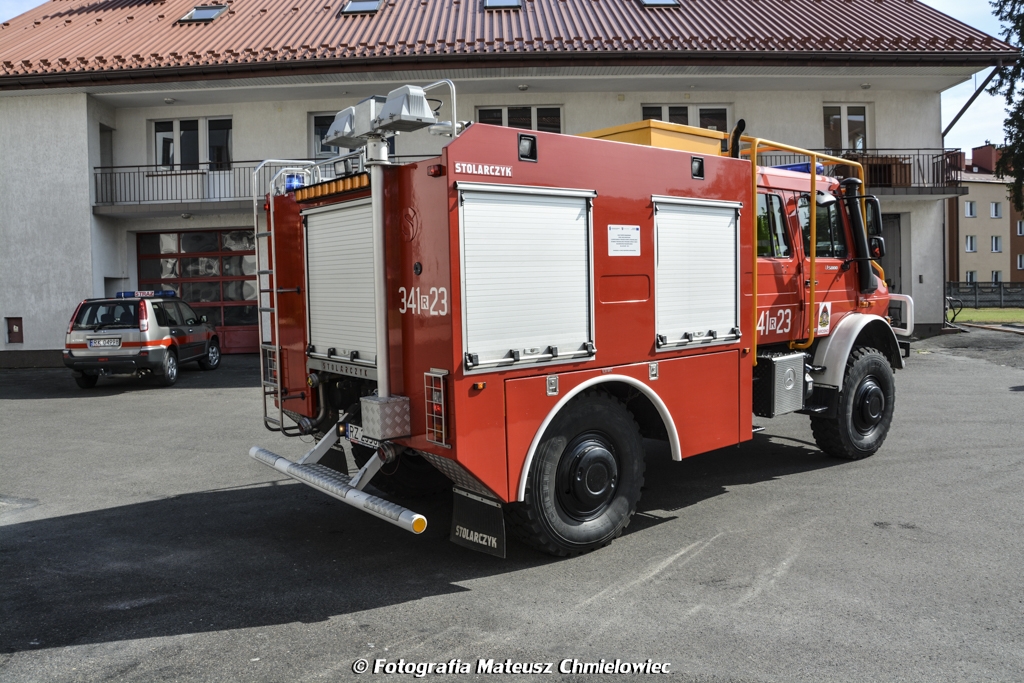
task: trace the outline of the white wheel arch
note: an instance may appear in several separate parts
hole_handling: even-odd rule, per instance
[[[635,378],[623,375],[609,374],[587,380],[567,392],[549,412],[535,434],[523,464],[519,482],[516,500],[520,502],[524,500],[526,484],[533,458],[544,434],[553,419],[571,399],[587,389],[602,384],[612,382],[620,382],[638,389],[654,404],[665,425],[673,460],[682,460],[680,443],[674,420],[664,402],[652,388]]]

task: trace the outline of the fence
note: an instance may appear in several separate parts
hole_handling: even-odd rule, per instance
[[[946,291],[946,296],[960,300],[966,308],[1009,308],[1024,307],[1024,282],[997,283],[987,282],[947,282]]]
[[[961,185],[962,173],[959,163],[960,149],[937,149],[878,149],[856,150],[814,150],[861,163],[864,169],[868,188],[915,188],[919,189],[957,188]],[[809,158],[802,155],[784,154],[769,152],[759,156],[759,164],[767,166],[773,166],[808,163]],[[824,167],[824,175],[840,178],[852,176],[852,167],[843,164]]]
[[[204,202],[250,200],[253,196],[253,174],[261,161],[237,161],[229,164],[212,162],[188,166],[178,165],[166,167],[146,166],[97,167],[94,171],[96,205]],[[259,194],[265,193],[271,180],[284,165],[268,164],[261,169],[257,177]]]

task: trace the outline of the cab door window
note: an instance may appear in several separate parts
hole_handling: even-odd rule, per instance
[[[816,255],[820,258],[846,258],[848,253],[848,247],[845,233],[839,211],[839,202],[835,202],[827,206],[816,206]],[[808,195],[804,194],[798,199],[798,214],[803,236],[804,253],[809,257],[810,251],[810,220],[809,207],[810,201]]]
[[[161,326],[174,326],[182,324],[180,316],[176,306],[171,302],[166,303],[155,303],[154,306],[158,323]]]
[[[775,258],[790,258],[792,254],[782,197],[772,194],[758,194],[757,230],[757,253],[758,257]]]
[[[192,308],[183,302],[176,302],[176,306],[180,309],[181,315],[180,319],[184,321],[182,324],[189,325],[195,325],[199,324],[199,317]]]

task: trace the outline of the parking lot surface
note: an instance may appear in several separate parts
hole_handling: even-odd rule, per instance
[[[357,658],[412,662],[495,661],[554,662],[554,673],[501,677],[470,674],[425,679],[592,680],[592,676],[556,673],[566,658],[667,662],[678,681],[1024,681],[1024,526],[1024,336],[981,331],[918,343],[897,380],[897,413],[883,450],[870,459],[847,463],[826,458],[814,447],[806,416],[755,421],[768,429],[746,444],[673,463],[663,445],[649,441],[647,480],[638,514],[624,536],[605,549],[574,559],[555,560],[512,542],[505,561],[474,553],[448,542],[451,501],[445,495],[412,504],[431,521],[426,533],[416,538],[279,475],[246,456],[254,444],[297,458],[309,445],[269,434],[260,425],[257,361],[252,357],[226,356],[221,369],[207,374],[187,365],[172,389],[130,380],[102,381],[94,391],[79,390],[65,369],[0,371],[0,681],[326,681],[379,679],[352,673]]]

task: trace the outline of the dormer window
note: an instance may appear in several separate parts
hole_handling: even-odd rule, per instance
[[[521,0],[484,0],[484,8],[488,10],[501,9],[521,9]]]
[[[227,9],[227,5],[203,5],[195,7],[185,15],[179,19],[179,23],[206,23],[211,22]]]
[[[343,14],[374,13],[378,10],[382,0],[350,0],[342,11]]]

